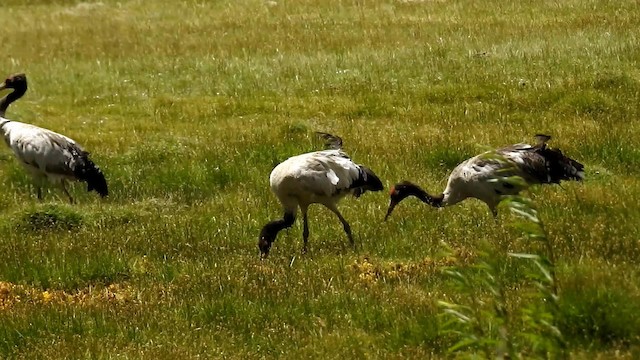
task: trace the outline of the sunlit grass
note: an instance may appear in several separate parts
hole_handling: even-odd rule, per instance
[[[340,134],[352,159],[373,169],[386,186],[407,178],[434,192],[444,189],[449,171],[464,159],[487,148],[527,141],[537,132],[552,134],[552,143],[587,166],[586,182],[534,188],[530,192],[555,248],[562,305],[562,328],[574,358],[637,358],[640,341],[638,314],[640,189],[636,179],[639,172],[640,14],[634,1],[375,1],[104,1],[100,2],[3,0],[0,69],[5,74],[24,71],[30,80],[27,95],[8,109],[7,117],[63,132],[85,146],[107,175],[111,196],[103,201],[77,184],[72,192],[78,203],[71,207],[57,189],[49,189],[44,203],[38,203],[29,178],[7,149],[0,152],[0,307],[0,357],[25,359],[94,358],[362,358],[445,357],[452,340],[440,334],[435,301],[460,296],[438,269],[448,264],[438,256],[442,239],[452,246],[464,267],[475,261],[478,242],[486,241],[502,252],[528,250],[503,213],[495,223],[485,205],[475,200],[437,211],[413,200],[402,204],[388,222],[381,222],[388,202],[386,191],[343,201],[340,209],[352,225],[357,245],[352,250],[336,217],[321,206],[310,207],[310,253],[303,255],[300,223],[280,235],[267,262],[258,261],[257,236],[262,224],[281,215],[279,204],[268,188],[268,175],[274,165],[292,155],[321,148],[312,132],[320,130]],[[522,270],[513,268],[504,281],[517,284]]]

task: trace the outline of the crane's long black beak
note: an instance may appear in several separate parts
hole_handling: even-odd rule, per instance
[[[388,219],[398,202],[393,200],[390,200],[390,203],[385,217],[384,220],[385,221]]]

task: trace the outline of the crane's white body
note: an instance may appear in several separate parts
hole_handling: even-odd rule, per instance
[[[450,174],[447,185],[444,191],[443,206],[453,205],[469,198],[476,198],[486,203],[493,213],[503,195],[517,195],[524,187],[496,180],[496,178],[518,176],[524,178],[527,183],[531,184],[536,182],[534,177],[528,175],[535,170],[531,166],[545,160],[535,153],[523,150],[533,148],[528,144],[517,144],[511,147],[495,151],[489,151],[466,160],[459,164]],[[503,159],[494,158],[497,152]]]
[[[106,183],[100,170],[88,158],[88,153],[72,139],[58,133],[32,125],[0,118],[0,131],[6,143],[24,168],[32,175],[36,184],[38,198],[42,199],[41,188],[45,180],[61,187],[72,203],[73,199],[66,188],[67,181],[86,181],[89,185],[89,190],[96,190],[102,197],[107,195]]]
[[[272,191],[278,198],[282,204],[285,212],[296,212],[299,205],[304,213],[309,204],[319,203],[333,209],[340,199],[354,190],[349,188],[361,175],[361,167],[355,163],[342,150],[325,150],[298,155],[290,158],[276,166],[270,174],[270,186]]]
[[[47,179],[51,182],[59,185],[66,180],[74,180],[73,171],[76,155],[85,151],[73,140],[63,135],[33,125],[12,121],[0,118],[0,128],[5,141],[21,164],[34,178]]]

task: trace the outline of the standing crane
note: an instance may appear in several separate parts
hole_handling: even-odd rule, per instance
[[[270,188],[282,205],[284,212],[284,218],[268,222],[260,232],[258,245],[261,252],[261,258],[266,258],[274,241],[281,230],[291,227],[295,221],[298,206],[303,214],[303,252],[306,252],[309,234],[308,219],[308,207],[315,203],[322,204],[334,213],[342,223],[345,232],[351,244],[354,244],[350,225],[341,214],[337,207],[337,203],[344,197],[349,194],[359,197],[367,191],[383,191],[383,185],[379,178],[367,167],[354,163],[342,149],[342,138],[324,133],[317,133],[327,140],[327,145],[329,149],[307,153],[292,157],[277,165],[270,174]]]
[[[390,203],[385,218],[387,220],[398,203],[410,196],[415,196],[423,202],[437,208],[454,205],[468,198],[476,198],[486,203],[495,218],[497,214],[497,206],[504,195],[516,195],[528,185],[537,184],[558,184],[563,180],[573,180],[580,181],[584,179],[584,166],[578,162],[564,155],[561,150],[549,147],[546,143],[550,140],[550,135],[535,135],[538,143],[534,146],[526,144],[518,144],[487,152],[473,157],[456,166],[450,175],[444,192],[437,195],[432,195],[417,185],[407,181],[402,181],[390,189]],[[520,176],[526,184],[521,184],[504,180],[512,176]]]
[[[19,161],[32,176],[36,185],[37,197],[42,200],[41,185],[47,179],[60,187],[69,199],[70,203],[74,203],[74,199],[67,190],[66,185],[68,181],[82,181],[87,183],[88,191],[94,190],[103,197],[108,196],[108,187],[102,171],[89,158],[89,153],[84,150],[73,140],[65,136],[49,130],[32,125],[6,119],[4,115],[9,105],[23,95],[28,87],[25,74],[18,74],[8,77],[0,86],[0,91],[6,89],[13,89],[13,91],[0,100],[0,133]]]

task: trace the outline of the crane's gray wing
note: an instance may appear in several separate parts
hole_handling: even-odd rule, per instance
[[[360,176],[360,168],[345,154],[340,151],[332,150],[326,150],[307,154],[297,157],[291,166],[294,175],[306,190],[319,195],[328,196],[344,191],[348,191],[353,182]]]
[[[86,156],[87,153],[71,139],[65,136],[49,130],[26,124],[18,123],[11,124],[8,132],[6,140],[17,158],[26,164],[30,165],[46,172],[59,175],[72,176],[75,163],[79,157]]]

